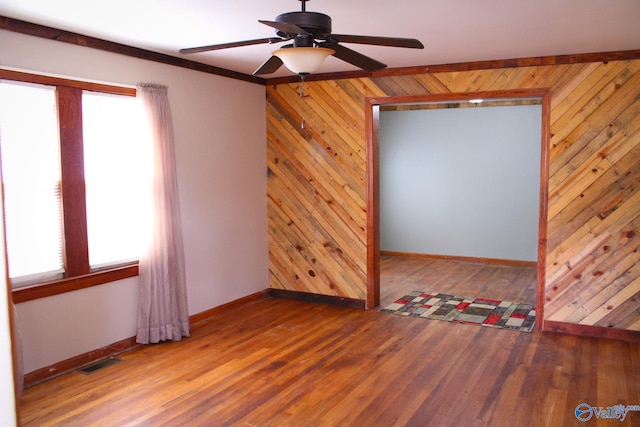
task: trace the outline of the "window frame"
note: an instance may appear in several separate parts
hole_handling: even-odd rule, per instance
[[[136,96],[136,88],[81,81],[4,69],[0,69],[0,79],[56,86],[56,97],[60,138],[62,204],[63,208],[63,246],[65,273],[64,278],[11,289],[13,303],[19,303],[103,284],[123,279],[137,276],[139,271],[138,262],[92,272],[89,264],[85,194],[82,121],[82,91],[88,91],[127,96]],[[3,218],[2,226],[5,226]]]

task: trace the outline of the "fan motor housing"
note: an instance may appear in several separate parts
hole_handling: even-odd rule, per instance
[[[325,36],[330,34],[332,29],[331,22],[331,17],[325,14],[316,12],[305,12],[290,12],[278,15],[274,21],[279,22],[293,24],[316,36]],[[279,32],[277,34],[282,37],[286,37],[286,34]]]

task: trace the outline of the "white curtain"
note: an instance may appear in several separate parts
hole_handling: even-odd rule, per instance
[[[137,331],[137,342],[142,344],[155,343],[168,340],[177,341],[189,336],[189,324],[187,304],[184,253],[175,161],[175,153],[172,120],[168,98],[167,87],[150,84],[142,84],[137,87],[137,96],[140,100],[151,132],[154,163],[152,190],[150,235],[147,253],[141,256],[139,267],[139,301]]]

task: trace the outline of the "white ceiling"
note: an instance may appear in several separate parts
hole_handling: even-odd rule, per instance
[[[325,13],[332,17],[334,33],[418,38],[425,46],[424,50],[358,45],[345,45],[394,67],[416,66],[488,60],[640,49],[640,0],[309,0],[306,10]],[[275,36],[275,30],[259,23],[257,19],[272,20],[280,13],[300,10],[300,2],[295,0],[144,0],[0,0],[0,15],[138,47],[249,74],[259,67],[280,44],[242,47],[213,52],[184,55],[177,53],[180,48]],[[317,72],[332,72],[357,70],[352,66],[331,56]],[[292,74],[283,67],[276,73],[264,77],[272,77]]]

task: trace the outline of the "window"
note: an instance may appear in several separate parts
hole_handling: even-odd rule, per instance
[[[148,221],[143,220],[149,215],[146,211],[150,174],[150,165],[147,141],[141,133],[138,103],[135,98],[111,95],[84,91],[82,100],[83,112],[83,130],[89,264],[93,271],[119,264],[137,260],[143,248],[146,233],[143,227]]]
[[[60,186],[60,158],[55,93],[55,87],[20,84],[8,84],[0,81],[0,144],[1,150],[9,276],[17,283],[52,279],[62,277],[64,270],[63,266]]]
[[[14,291],[14,302],[18,293],[33,292],[35,288],[58,288],[58,290],[36,291],[35,298],[137,275],[137,259],[143,249],[151,172],[150,146],[141,128],[135,90],[96,84],[71,81],[0,70],[0,145],[8,267],[8,272]]]

